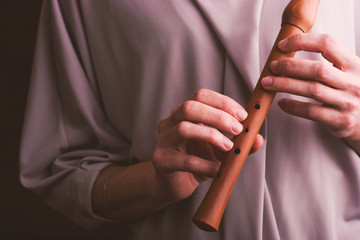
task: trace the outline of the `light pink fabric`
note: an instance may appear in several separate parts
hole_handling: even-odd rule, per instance
[[[152,0],[52,1],[44,1],[40,24],[21,151],[21,180],[24,185],[38,194],[50,205],[81,226],[93,228],[109,221],[93,214],[91,207],[91,190],[97,175],[102,168],[113,163],[129,164],[151,160],[159,120],[168,115],[173,107],[185,100],[199,88],[207,88],[226,94],[245,106],[256,83],[279,29],[281,14],[288,1],[262,0]],[[249,157],[238,179],[224,215],[222,224],[218,233],[206,233],[196,228],[190,221],[211,182],[203,183],[192,196],[155,214],[128,223],[133,239],[293,239],[357,239],[360,235],[360,159],[343,141],[331,135],[326,128],[312,122],[286,115],[274,103],[261,130],[266,142],[261,150]],[[360,7],[358,1],[327,0],[321,2],[317,19],[313,31],[332,34],[349,49],[360,54]],[[299,53],[299,57],[321,59],[317,54]],[[277,99],[285,96],[278,93]]]

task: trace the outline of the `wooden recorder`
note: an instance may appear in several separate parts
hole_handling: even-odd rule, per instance
[[[281,28],[276,40],[265,65],[258,82],[250,99],[246,109],[248,113],[247,119],[243,122],[244,130],[238,135],[234,137],[234,147],[227,155],[226,159],[222,163],[218,173],[205,197],[193,218],[193,222],[200,228],[206,231],[217,231],[225,208],[237,178],[251,149],[258,132],[273,101],[275,93],[264,90],[261,85],[261,81],[264,77],[273,75],[269,67],[271,62],[279,59],[293,57],[296,53],[285,53],[280,51],[277,46],[278,42],[290,36],[307,32],[311,29],[315,20],[317,10],[320,0],[292,0],[283,12]]]

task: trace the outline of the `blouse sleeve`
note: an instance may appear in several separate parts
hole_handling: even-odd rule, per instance
[[[95,215],[92,210],[91,194],[94,182],[100,170],[111,163],[128,164],[130,143],[126,138],[113,127],[107,117],[103,107],[95,73],[91,59],[91,52],[88,48],[85,29],[82,25],[81,15],[76,1],[65,1],[67,5],[55,1],[44,1],[40,21],[33,68],[25,118],[20,154],[20,180],[23,185],[37,194],[49,205],[79,225],[88,228],[93,228],[107,220]]]

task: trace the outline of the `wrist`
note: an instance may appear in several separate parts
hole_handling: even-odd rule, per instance
[[[166,194],[158,184],[157,176],[151,162],[144,162],[129,166],[110,166],[103,170],[98,177],[95,183],[92,198],[93,196],[93,202],[94,212],[102,216],[115,220],[123,220],[132,219],[154,213],[167,206],[170,202],[168,199]]]
[[[153,163],[152,166],[155,182],[154,194],[158,197],[160,201],[167,205],[174,203],[180,200],[173,193],[172,187],[170,183],[169,182],[168,176],[165,176],[159,173],[158,172],[155,167]]]

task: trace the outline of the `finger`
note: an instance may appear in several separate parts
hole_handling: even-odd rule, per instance
[[[202,125],[191,123],[192,122],[183,121],[178,124],[165,133],[159,136],[161,143],[160,147],[168,147],[176,145],[184,141],[193,140],[208,143],[224,151],[228,151],[232,149],[233,145],[232,141],[217,130],[217,129]]]
[[[231,98],[229,97],[214,91],[207,89],[200,89],[192,96],[191,96],[190,100],[193,100],[198,101],[202,103],[224,111],[228,113],[240,121],[241,121],[245,120],[247,116],[247,112],[246,111],[241,105]]]
[[[303,102],[291,99],[281,99],[278,104],[282,110],[292,115],[304,118],[318,122],[326,125],[331,128],[338,129],[344,127],[344,123],[342,113],[335,109],[306,102]]]
[[[345,48],[336,40],[330,35],[325,34],[311,33],[306,33],[304,34],[300,34],[294,35],[279,42],[278,46],[282,51],[289,52],[293,52],[302,50],[312,52],[316,52],[321,53],[323,57],[333,64],[336,67],[344,71],[360,67],[358,66],[354,66],[354,62],[358,62],[359,61],[354,54],[350,52]]]
[[[230,134],[235,135],[239,134],[243,128],[240,122],[233,116],[226,112],[221,110],[205,104],[197,101],[189,100],[184,103],[173,112],[171,116],[173,126],[177,125],[180,122],[184,121],[188,121],[198,123],[200,123],[214,127],[222,131],[224,131]]]
[[[267,77],[262,80],[262,85],[267,91],[283,92],[297,95],[310,98],[318,101],[327,105],[330,105],[341,109],[345,109],[349,104],[348,98],[343,91],[338,90],[330,87],[318,82],[314,81],[306,81],[295,79],[283,77]]]
[[[209,161],[193,155],[189,155],[173,150],[168,150],[159,152],[155,151],[154,156],[154,163],[158,171],[163,174],[176,171],[190,172],[191,173],[201,175],[211,178],[215,176],[221,163],[217,162]],[[157,157],[157,154],[162,155]],[[160,158],[162,160],[156,160]]]
[[[160,134],[163,132],[164,132],[170,127],[173,125],[172,122],[172,120],[170,116],[167,117],[161,120],[160,121],[157,128],[157,133]]]
[[[260,149],[264,142],[264,140],[262,136],[258,134],[255,139],[254,143],[250,151],[250,153],[254,153]]]
[[[285,58],[277,61],[273,61],[270,65],[270,68],[273,73],[279,76],[284,76],[302,79],[315,80],[323,83],[330,86],[340,89],[345,89],[349,81],[344,72],[327,64],[322,62],[304,59],[290,58]]]

